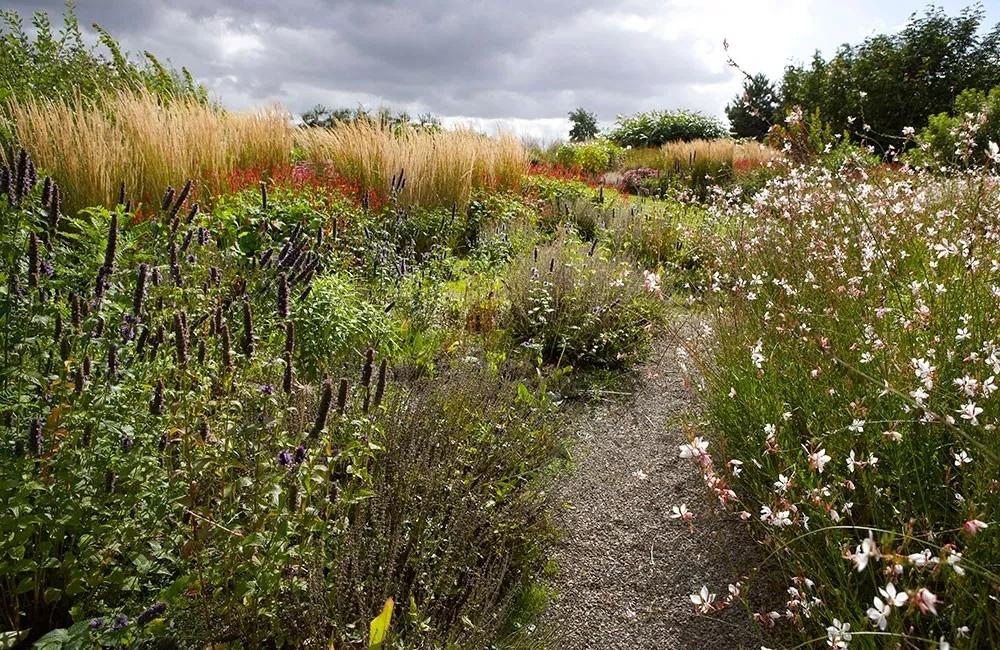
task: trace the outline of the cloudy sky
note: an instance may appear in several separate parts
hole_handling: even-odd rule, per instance
[[[725,104],[740,88],[740,75],[726,65],[723,41],[728,40],[733,57],[750,72],[763,71],[777,78],[787,63],[807,60],[816,48],[828,54],[839,44],[901,27],[910,14],[925,7],[923,0],[623,0],[612,2],[575,0],[77,0],[77,13],[83,24],[101,23],[131,52],[150,51],[177,67],[185,66],[230,108],[247,108],[277,101],[296,115],[318,103],[333,107],[386,105],[415,114],[427,112],[486,129],[501,127],[545,139],[565,136],[567,111],[581,105],[606,122],[618,115],[659,108],[688,108],[722,116]],[[61,14],[62,0],[0,1],[26,15],[38,8]],[[1000,0],[984,2],[990,24],[1000,21]],[[936,1],[952,14],[973,1]]]

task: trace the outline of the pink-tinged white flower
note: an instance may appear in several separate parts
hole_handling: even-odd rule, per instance
[[[810,467],[819,473],[822,474],[827,463],[829,463],[832,459],[826,452],[825,448],[822,448],[817,451],[809,454],[809,463]]]
[[[922,387],[918,387],[914,390],[909,392],[909,396],[915,401],[918,406],[922,406],[927,398],[929,397],[929,393]]]
[[[782,493],[786,493],[790,485],[791,479],[783,474],[778,474],[778,480],[773,483],[774,488]]]
[[[649,292],[659,292],[661,288],[660,282],[661,282],[659,274],[645,270],[643,272],[644,281],[643,279],[643,288]]]
[[[895,430],[890,430],[883,432],[883,436],[888,439],[894,442],[898,443],[902,441],[902,435],[899,431]]]
[[[731,459],[728,463],[731,472],[734,477],[739,477],[742,471],[741,467],[743,464],[743,462],[737,459]]]
[[[679,457],[686,459],[699,458],[707,455],[707,450],[709,445],[708,441],[704,440],[700,437],[695,437],[691,443],[684,444],[679,446]]]
[[[989,376],[983,383],[981,389],[982,394],[987,397],[989,396],[999,388],[996,383],[995,376]]]
[[[867,566],[871,558],[877,558],[880,556],[878,548],[871,534],[856,548],[855,552],[851,557],[852,561],[855,565],[858,572],[862,572]]]
[[[972,519],[965,522],[962,527],[963,532],[972,537],[982,530],[988,528],[988,525],[983,521],[976,519]]]
[[[961,409],[957,410],[963,420],[969,421],[974,426],[978,426],[979,422],[977,418],[983,411],[983,409],[970,400],[970,401],[963,405]]]
[[[716,598],[716,595],[709,592],[707,586],[702,586],[699,592],[691,594],[689,597],[691,601],[696,607],[700,613],[705,614],[710,613],[713,609],[713,604]]]
[[[938,558],[932,554],[932,552],[928,549],[924,549],[922,552],[909,554],[906,559],[913,565],[917,567],[925,567],[930,564],[934,564],[938,562]]]
[[[925,614],[929,613],[937,615],[936,607],[939,602],[939,598],[929,590],[926,588],[920,588],[914,596],[914,600],[921,612]]]
[[[863,433],[866,421],[862,419],[854,419],[849,427],[848,425],[848,430],[855,433]]]
[[[849,647],[849,643],[852,639],[852,635],[850,632],[851,627],[850,623],[842,622],[838,619],[834,618],[831,624],[826,628],[827,634],[827,645],[838,650],[843,650]]]
[[[909,596],[907,592],[903,591],[898,591],[893,583],[889,583],[885,588],[879,588],[879,592],[883,597],[888,605],[892,607],[902,607],[908,600]]]
[[[987,154],[990,160],[995,163],[1000,162],[1000,146],[998,146],[996,142],[989,141],[987,147]]]
[[[953,454],[954,462],[955,467],[960,467],[963,465],[971,463],[973,460],[966,450],[961,450],[958,452]]]
[[[766,358],[764,356],[762,352],[763,347],[763,343],[761,339],[759,339],[751,351],[751,360],[756,368],[761,369]]]
[[[672,506],[672,513],[669,515],[671,519],[678,519],[686,521],[690,521],[694,519],[694,514],[688,510],[686,504],[682,504],[678,505]]]
[[[946,561],[949,566],[954,570],[957,575],[961,576],[965,576],[965,569],[960,564],[963,555],[959,552],[951,550]]]
[[[927,390],[932,390],[934,383],[934,377],[936,369],[928,360],[922,358],[918,359],[914,358],[911,361],[915,374]]]
[[[888,617],[891,613],[891,607],[876,596],[873,599],[873,606],[867,610],[867,615],[872,622],[878,626],[879,630],[883,631],[887,628],[888,622]]]
[[[970,339],[972,335],[970,331],[966,328],[958,328],[956,334],[955,338],[956,342],[962,342]]]
[[[967,396],[971,397],[975,396],[978,388],[978,381],[974,378],[967,375],[960,378],[956,378],[953,382],[959,390]]]

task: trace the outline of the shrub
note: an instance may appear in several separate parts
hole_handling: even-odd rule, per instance
[[[988,602],[1000,585],[994,566],[1000,547],[994,524],[1000,503],[996,483],[1000,462],[996,450],[1000,395],[994,388],[1000,371],[997,298],[999,246],[994,217],[1000,205],[995,177],[906,175],[867,178],[813,169],[771,183],[752,208],[731,210],[719,225],[717,259],[710,271],[714,290],[729,295],[729,304],[694,347],[701,407],[691,443],[681,453],[695,459],[719,499],[750,522],[792,585],[794,604],[775,603],[803,639],[827,638],[825,629],[835,618],[852,626],[852,648],[883,648],[882,630],[904,643],[932,644],[963,637],[968,647],[991,647],[1000,636],[1000,617]],[[902,594],[886,609],[886,592]]]
[[[649,329],[657,321],[660,310],[658,276],[642,273],[623,260],[607,259],[600,254],[595,243],[590,245],[558,238],[554,243],[539,248],[515,262],[506,278],[508,304],[501,323],[514,340],[531,349],[545,362],[573,364],[582,367],[621,367],[634,360],[644,352],[649,342]]]
[[[995,87],[988,94],[976,89],[965,89],[955,100],[952,114],[940,113],[929,117],[928,125],[919,131],[913,140],[917,146],[906,153],[905,160],[914,164],[944,166],[981,164],[986,161],[989,141],[1000,142],[1000,87]]]
[[[611,170],[619,163],[623,150],[615,144],[607,140],[592,140],[588,142],[563,144],[556,152],[556,160],[559,164],[569,167],[577,167],[588,174],[601,174]]]
[[[618,117],[617,125],[608,136],[610,140],[623,147],[657,147],[671,141],[723,138],[728,135],[727,129],[716,119],[693,111],[654,111],[636,114],[629,117]]]

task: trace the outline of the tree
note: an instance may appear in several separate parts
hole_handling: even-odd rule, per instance
[[[570,141],[576,142],[580,142],[595,138],[599,130],[596,115],[581,107],[569,113],[569,118],[573,125],[569,135]]]
[[[980,29],[985,17],[982,5],[964,9],[958,16],[948,16],[941,8],[929,7],[923,15],[914,14],[899,33],[873,36],[856,45],[842,45],[829,61],[817,52],[808,66],[789,66],[784,73],[781,102],[784,111],[798,105],[808,112],[818,108],[836,133],[845,130],[885,147],[898,144],[903,127],[920,128],[928,124],[929,117],[949,110],[959,93],[971,87],[986,92],[1000,83],[1000,25],[986,32]]]
[[[748,76],[744,82],[742,93],[736,96],[726,108],[726,114],[730,122],[732,131],[736,136],[762,140],[777,119],[778,97],[775,85],[762,73],[752,76]]]

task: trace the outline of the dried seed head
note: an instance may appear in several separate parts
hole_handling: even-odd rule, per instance
[[[339,385],[337,401],[337,408],[338,414],[342,416],[344,414],[346,407],[349,384],[347,378],[342,378]]]
[[[318,436],[323,429],[325,428],[332,402],[332,385],[329,376],[324,375],[320,400],[314,424],[309,435],[314,438]]]
[[[193,186],[193,182],[189,179],[185,183],[175,201],[170,214],[171,218],[176,217],[179,211],[189,196]]]
[[[162,378],[157,380],[150,404],[150,411],[152,415],[162,415],[164,403],[164,383]]]
[[[62,338],[60,342],[60,356],[63,361],[67,361],[71,357],[72,349],[71,342],[68,336]]]
[[[293,385],[293,364],[291,352],[286,351],[283,355],[285,366],[283,380],[283,391],[287,394],[291,393]]]
[[[173,325],[175,341],[175,345],[177,362],[180,367],[184,367],[187,363],[188,345],[186,319],[183,311],[174,313]]]
[[[117,205],[121,206],[125,206],[126,202],[126,189],[125,184],[123,181],[120,185],[119,190]]]
[[[146,285],[148,270],[148,265],[145,263],[140,263],[138,268],[136,285],[133,297],[133,315],[138,317],[141,313],[146,289]]]
[[[82,366],[78,365],[75,370],[74,375],[74,390],[76,394],[80,395],[84,391],[86,382]]]
[[[285,333],[285,347],[284,349],[285,353],[291,354],[294,352],[295,342],[295,325],[293,321],[286,322]]]
[[[116,254],[118,237],[118,213],[112,213],[110,222],[104,260],[104,267],[107,268],[109,273],[113,272]]]
[[[228,371],[232,371],[233,367],[231,348],[231,339],[229,329],[227,324],[223,323],[219,330],[221,339],[224,368]]]
[[[361,380],[361,385],[366,388],[369,387],[371,381],[374,363],[374,358],[375,354],[374,349],[369,347],[366,351],[365,362],[362,369]]]
[[[266,211],[268,207],[268,201],[267,186],[264,180],[260,181],[261,203],[261,208]]]
[[[31,421],[29,426],[28,441],[28,448],[32,456],[39,457],[44,453],[44,443],[42,435],[42,425],[39,417],[34,417]]]
[[[169,209],[173,201],[174,195],[174,189],[168,186],[166,191],[161,202],[161,211],[165,212]]]
[[[281,318],[287,318],[289,314],[288,287],[288,280],[285,273],[280,273],[278,279],[277,302],[278,316]]]

